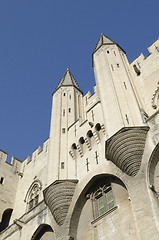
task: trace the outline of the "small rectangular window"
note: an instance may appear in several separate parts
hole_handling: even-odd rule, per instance
[[[62,128],[62,133],[65,133],[65,128]]]
[[[4,179],[5,178],[1,177],[0,182],[0,184],[3,184]]]
[[[116,57],[116,52],[114,50],[114,54]]]
[[[114,71],[114,68],[112,64],[111,67],[112,71]]]
[[[63,109],[63,116],[65,116],[65,109]]]
[[[117,64],[118,69],[119,68],[119,64]]]
[[[66,96],[65,92],[63,95],[64,96]]]
[[[61,169],[64,169],[64,162],[61,162]]]
[[[70,94],[70,98],[71,100],[71,96]]]
[[[69,114],[71,112],[71,108],[69,108]]]

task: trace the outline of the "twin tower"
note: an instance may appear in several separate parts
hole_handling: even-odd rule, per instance
[[[131,127],[143,125],[143,119],[142,112],[144,112],[144,105],[139,97],[134,85],[128,61],[124,50],[116,43],[104,35],[102,33],[93,53],[93,66],[96,83],[95,91],[92,97],[89,93],[84,96],[69,69],[67,69],[58,86],[53,94],[52,112],[50,134],[50,147],[48,169],[48,184],[49,184],[58,179],[72,179],[77,178],[78,173],[77,166],[79,164],[70,162],[70,153],[76,154],[77,150],[82,151],[83,146],[81,142],[77,141],[82,138],[84,142],[88,140],[81,134],[87,123],[87,128],[91,128],[89,124],[92,123],[92,127],[95,124],[94,119],[99,119],[101,125],[103,125],[105,129],[105,140],[107,139],[124,127]],[[93,120],[89,118],[90,114],[93,114]]]

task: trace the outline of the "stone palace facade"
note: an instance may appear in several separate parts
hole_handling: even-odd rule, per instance
[[[93,95],[89,92],[84,95],[75,80],[69,69],[67,69],[53,94],[52,112],[49,138],[30,155],[23,162],[12,156],[11,164],[7,162],[7,153],[0,149],[0,239],[7,240],[103,240],[111,239],[116,240],[159,240],[159,234],[159,39],[155,40],[148,48],[149,54],[146,58],[141,53],[132,63],[128,62],[125,51],[115,42],[101,34],[92,56],[92,60],[96,83]]]

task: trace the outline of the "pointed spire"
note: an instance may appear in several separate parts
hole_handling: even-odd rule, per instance
[[[103,45],[109,44],[113,44],[116,42],[113,42],[110,38],[106,37],[102,32],[98,41],[94,50],[94,52],[98,49]]]
[[[75,87],[82,92],[79,87],[75,79],[69,69],[68,67],[65,73],[61,79],[55,91],[62,86],[73,86]]]

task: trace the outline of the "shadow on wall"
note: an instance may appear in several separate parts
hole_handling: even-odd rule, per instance
[[[55,238],[53,230],[54,229],[50,228],[52,227],[46,224],[41,224],[38,228],[34,233],[32,237],[31,236],[31,240],[41,240],[45,239],[50,240],[55,240]]]
[[[85,204],[86,204],[87,200],[92,198],[93,194],[97,192],[102,195],[98,196],[97,195],[97,200],[101,201],[104,194],[105,192],[105,196],[106,198],[108,193],[109,194],[109,198],[111,198],[112,200],[109,204],[113,203],[112,208],[114,208],[113,199],[112,195],[112,191],[111,184],[115,183],[115,184],[119,185],[125,189],[127,192],[127,189],[125,185],[120,179],[113,175],[102,174],[100,175],[94,176],[87,184],[79,197],[75,205],[70,223],[70,230],[69,235],[75,238],[76,240],[77,235],[77,231],[81,214]],[[98,213],[97,212],[93,213],[96,215],[97,213],[100,217],[100,210],[107,211],[108,209],[107,210],[103,208],[104,209],[100,209]],[[103,190],[103,194],[99,193],[98,189]],[[101,215],[103,213],[102,211]]]
[[[9,223],[13,209],[6,209],[3,213],[1,222],[0,223],[0,232],[1,232],[10,225],[9,224]]]

